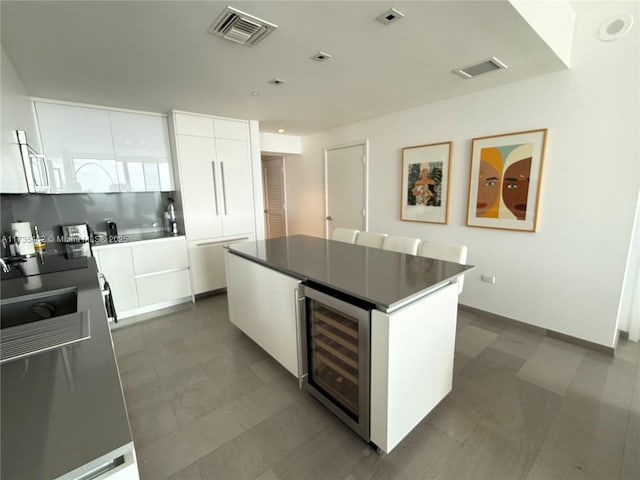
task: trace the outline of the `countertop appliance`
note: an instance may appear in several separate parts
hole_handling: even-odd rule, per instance
[[[318,285],[302,285],[300,290],[304,298],[300,300],[300,323],[302,358],[301,382],[303,387],[365,440],[370,441],[370,312],[375,306],[337,292],[332,292]]]
[[[63,243],[65,247],[65,251],[67,258],[89,257],[92,256],[90,240],[89,227],[87,224],[70,224],[61,226],[62,231]]]

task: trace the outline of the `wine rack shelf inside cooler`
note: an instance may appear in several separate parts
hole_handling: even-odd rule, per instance
[[[358,354],[359,352],[358,341],[359,343],[358,320],[315,301],[312,311],[312,339],[311,343],[312,353],[313,375],[317,383],[340,402],[355,415],[358,416],[359,374]]]

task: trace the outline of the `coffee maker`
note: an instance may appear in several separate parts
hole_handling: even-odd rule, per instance
[[[89,257],[92,256],[88,224],[70,224],[61,226],[62,232],[62,243],[65,248],[65,253],[67,258]]]

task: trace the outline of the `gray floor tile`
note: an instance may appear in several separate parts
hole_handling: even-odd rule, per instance
[[[495,349],[488,347],[472,362],[471,362],[459,372],[459,376],[464,378],[495,392],[501,392],[507,384],[515,375],[524,363],[522,359]]]
[[[584,355],[584,350],[562,342],[546,338],[538,345],[535,351],[522,367],[516,376],[521,379],[527,381],[561,395],[566,393],[576,373]]]
[[[171,407],[168,403],[164,402],[159,404],[142,409],[138,409],[131,412],[130,419],[131,428],[136,448],[139,448],[152,442],[173,431],[178,428],[178,423]]]
[[[455,449],[445,462],[427,474],[424,478],[448,480],[460,479],[487,480],[506,480],[526,478],[535,459],[536,451],[525,441],[516,442],[506,438],[493,429],[479,424],[462,445]]]
[[[139,463],[141,480],[295,479],[350,480],[439,478],[448,480],[503,479],[602,479],[636,480],[640,473],[640,345],[621,340],[614,358],[588,350],[473,312],[459,310],[453,389],[443,402],[389,454],[381,456],[307,393],[297,389],[297,380],[229,321],[225,294],[202,299],[159,318],[138,322],[112,332]]]
[[[169,477],[169,480],[205,480],[201,476],[196,464],[193,463]]]
[[[498,334],[483,329],[473,325],[469,325],[462,328],[456,333],[456,345],[455,347],[456,353],[460,353],[468,357],[475,358],[490,344],[498,337]]]
[[[238,479],[255,478],[297,447],[319,433],[325,425],[306,415],[299,405],[292,404],[266,419],[196,462],[203,478],[219,479]]]
[[[516,442],[523,438],[529,441],[532,448],[539,449],[547,435],[562,405],[562,397],[547,390],[514,377],[484,416],[483,423],[496,428],[502,435]]]
[[[268,382],[278,377],[287,374],[287,375],[291,374],[286,369],[275,360],[273,358],[267,357],[249,366],[249,369],[259,378],[264,382]]]
[[[490,344],[491,347],[502,351],[526,360],[534,353],[538,345],[544,337],[540,334],[521,328],[512,326],[505,329],[494,342]]]

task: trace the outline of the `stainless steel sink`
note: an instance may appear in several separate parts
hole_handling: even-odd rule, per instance
[[[0,339],[0,363],[32,355],[54,349],[90,338],[89,311],[77,312],[77,288],[68,288],[44,293],[26,295],[7,299],[0,300],[0,313],[2,332]]]
[[[1,328],[6,328],[77,312],[77,291],[74,287],[42,293],[20,296],[18,297],[0,300],[0,320]]]

